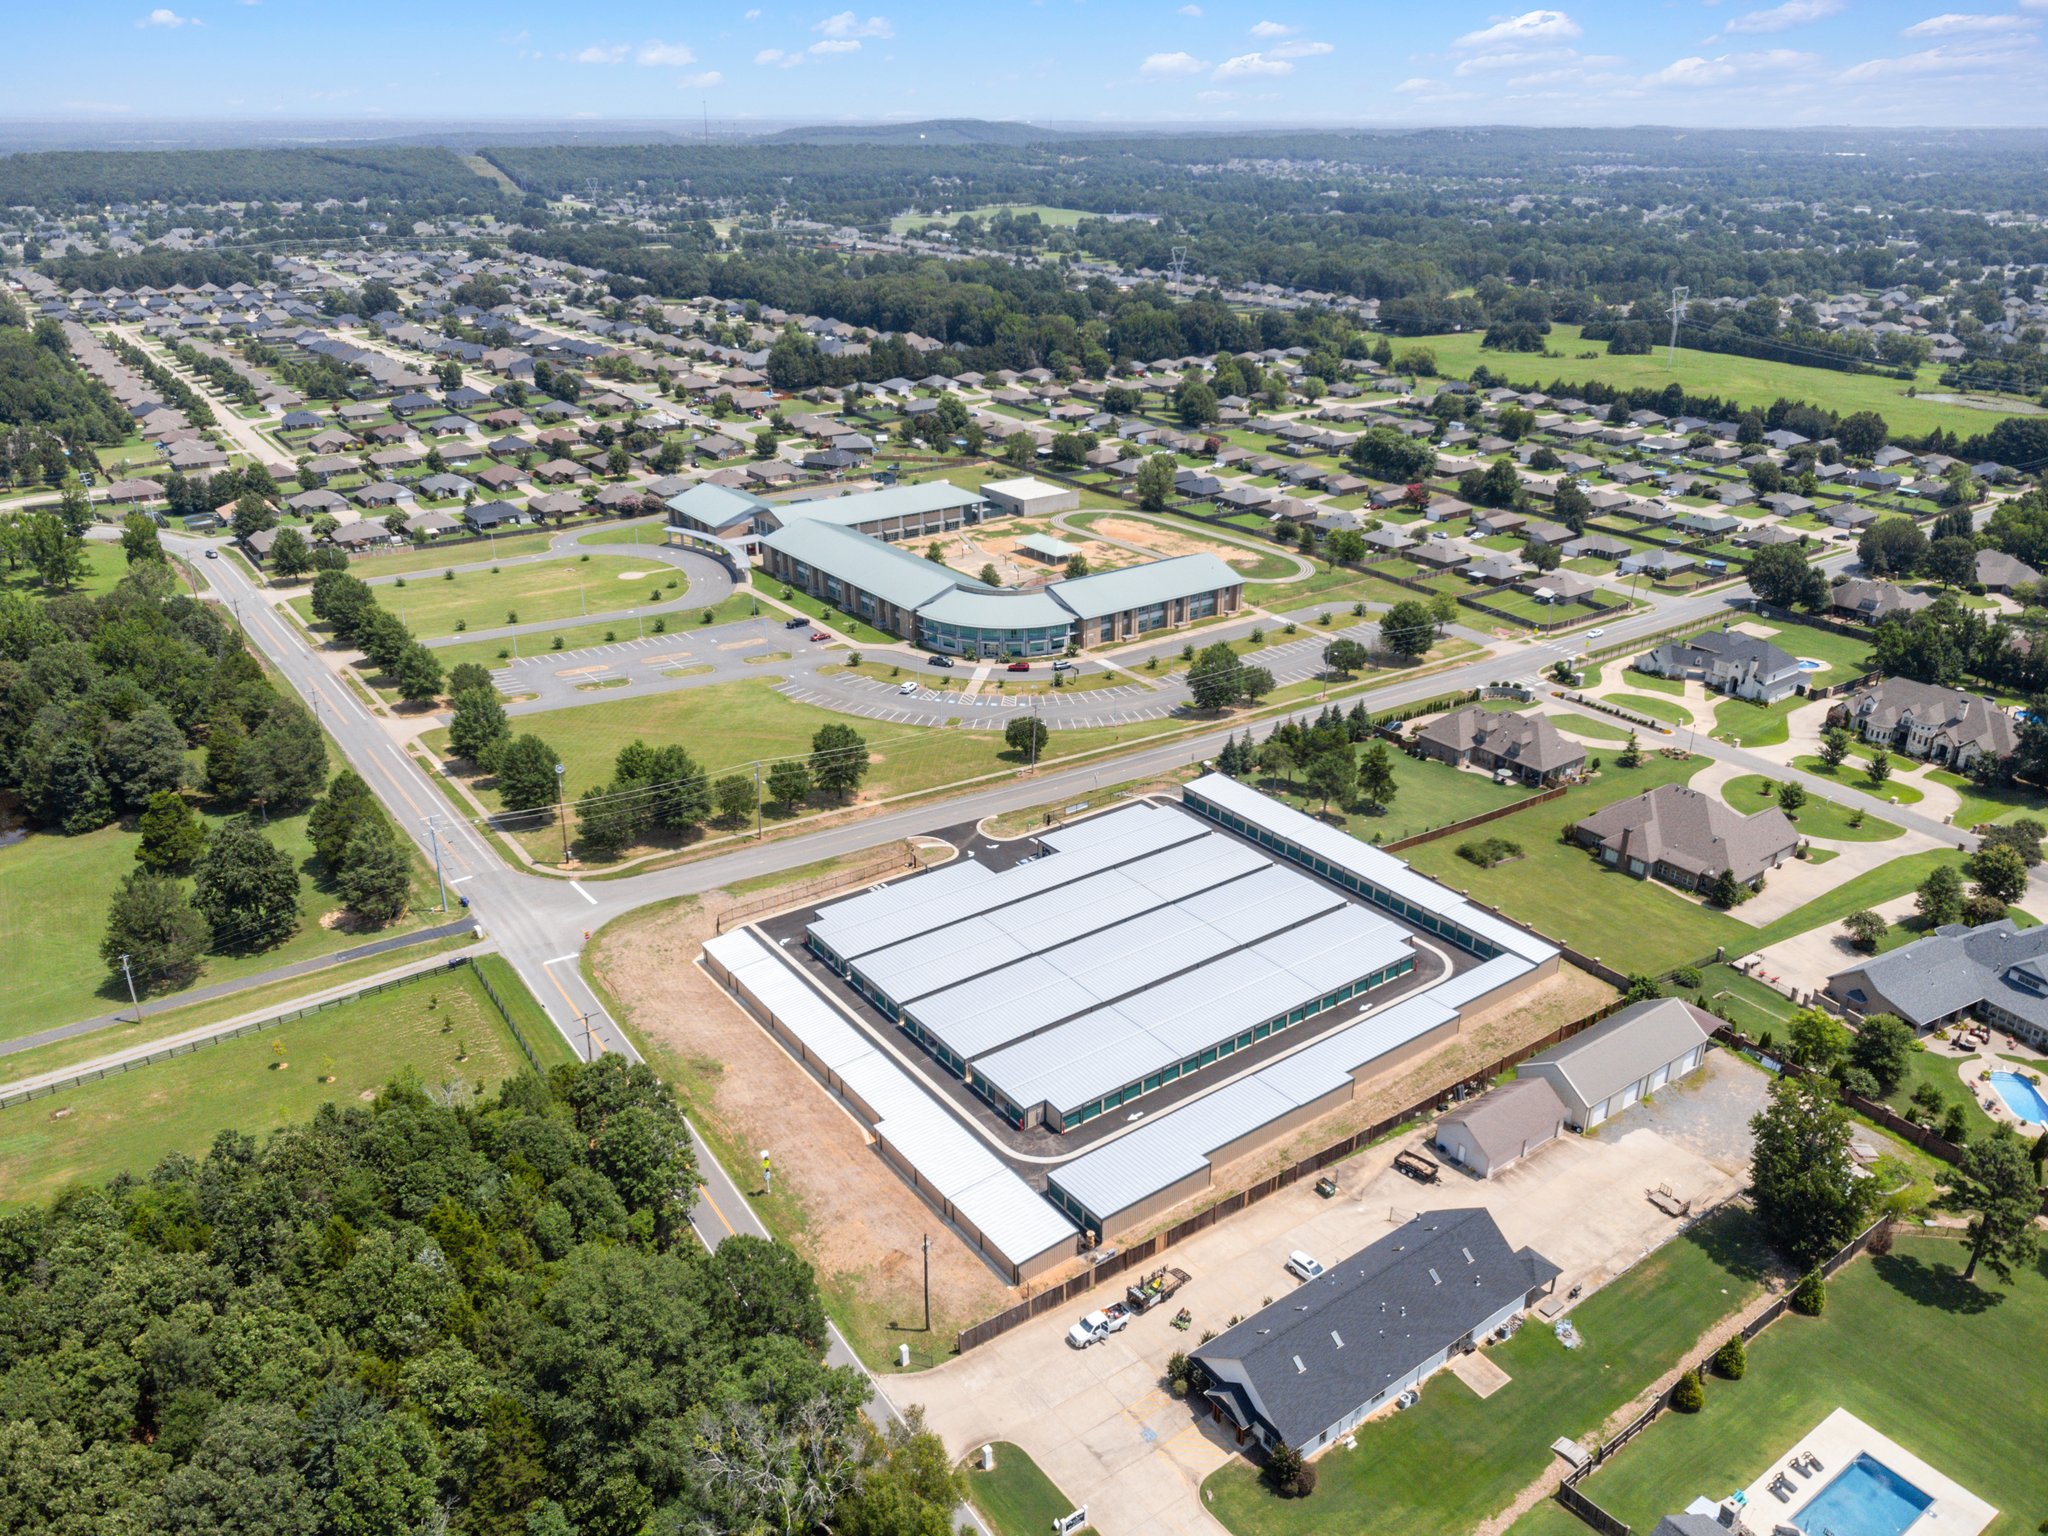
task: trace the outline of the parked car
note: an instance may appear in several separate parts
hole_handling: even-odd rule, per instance
[[[1324,1272],[1323,1267],[1315,1258],[1300,1250],[1290,1252],[1285,1262],[1285,1268],[1304,1282],[1312,1281],[1320,1277]]]
[[[950,656],[935,654],[928,657],[927,666],[952,669],[956,664]]]
[[[911,695],[918,691],[919,685],[914,681],[904,681],[896,691],[900,695]]]
[[[830,638],[826,631],[815,629],[810,632],[809,637],[810,641],[818,641],[825,640]]]
[[[785,621],[784,628],[790,630],[806,627],[811,622],[799,616]]]
[[[1018,660],[1008,664],[1007,670],[1011,672],[1030,672],[1030,665],[1027,661]]]
[[[1082,1349],[1105,1340],[1112,1334],[1122,1331],[1128,1325],[1130,1313],[1122,1303],[1112,1303],[1104,1309],[1088,1314],[1074,1325],[1067,1334],[1067,1342],[1071,1348]]]
[[[1055,672],[1071,670],[1075,668],[1077,664],[1072,660],[1064,658],[1054,660],[1051,667]]]

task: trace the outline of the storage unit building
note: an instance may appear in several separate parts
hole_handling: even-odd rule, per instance
[[[1578,1131],[1589,1130],[1701,1065],[1718,1019],[1680,998],[1659,998],[1638,1003],[1522,1064],[1521,1075],[1546,1080],[1565,1104],[1567,1126]]]

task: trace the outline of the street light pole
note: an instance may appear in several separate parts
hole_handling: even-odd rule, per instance
[[[440,907],[443,914],[447,912],[446,888],[438,842],[438,833],[435,817],[429,816],[425,823],[429,831],[440,895]]]
[[[569,858],[569,846],[567,833],[566,812],[563,786],[564,764],[557,762],[554,766],[557,784],[558,821],[561,831],[562,850],[563,862],[567,862]]]
[[[130,966],[130,957],[126,952],[119,957],[131,996],[131,1001],[136,1011],[136,1022],[140,1025],[143,1017]]]

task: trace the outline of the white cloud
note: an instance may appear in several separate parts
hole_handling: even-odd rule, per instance
[[[2038,25],[2032,18],[2017,15],[1945,13],[1927,19],[1903,29],[1901,36],[1913,38],[2008,32],[2031,29]]]
[[[169,8],[159,7],[152,10],[134,24],[138,28],[156,28],[175,29],[189,26],[198,27],[204,24],[195,17],[180,16]]]
[[[648,67],[682,67],[696,62],[694,51],[685,44],[665,42],[651,39],[640,44],[633,54],[635,64]]]
[[[1303,40],[1282,43],[1271,49],[1268,56],[1277,59],[1293,59],[1324,56],[1334,52],[1334,46],[1326,42]]]
[[[1647,77],[1643,83],[1650,86],[1698,87],[1722,84],[1730,81],[1809,68],[1820,62],[1816,55],[1789,49],[1771,49],[1759,51],[1722,55],[1711,58],[1695,56],[1680,59]]]
[[[1249,35],[1263,39],[1286,37],[1300,30],[1298,27],[1263,19],[1249,29]]]
[[[1734,17],[1725,25],[1726,34],[1756,34],[1773,33],[1823,20],[1840,13],[1844,8],[1845,0],[1784,0],[1783,4]]]
[[[778,48],[768,48],[759,51],[754,58],[754,64],[762,66],[770,66],[787,69],[800,65],[804,61],[801,53],[791,52]]]
[[[760,9],[750,9],[743,13],[743,20],[752,21],[759,19],[762,13]]]
[[[811,28],[829,38],[866,38],[885,39],[894,37],[893,25],[884,17],[872,16],[863,21],[851,9],[828,17]]]
[[[131,112],[133,108],[129,104],[89,100],[72,100],[61,103],[65,111],[95,114],[122,114]]]
[[[1461,49],[1519,45],[1531,42],[1575,38],[1581,35],[1582,28],[1565,13],[1558,10],[1541,9],[1529,11],[1501,21],[1489,27],[1468,33],[1456,39],[1454,46]]]
[[[723,83],[724,77],[721,71],[712,70],[679,76],[676,83],[679,89],[707,89],[715,87]]]
[[[1237,99],[1238,93],[1231,90],[1212,89],[1196,92],[1195,100],[1207,104],[1216,104],[1231,101]]]
[[[628,45],[589,45],[572,55],[573,61],[580,64],[615,65],[622,63],[630,50]]]
[[[1177,14],[1188,17],[1194,17],[1198,18],[1204,15],[1204,9],[1199,4],[1187,4],[1178,8]],[[1217,93],[1204,93],[1208,95]]]
[[[1968,73],[1980,75],[2014,61],[2009,46],[2002,46],[1992,39],[1972,39],[1961,43],[1941,45],[1907,55],[1872,59],[1845,70],[1837,77],[1841,82],[1854,83],[1897,77],[1954,75]]]
[[[860,51],[862,45],[859,40],[842,38],[825,38],[814,43],[806,50],[812,55],[827,55],[851,53]]]
[[[1274,58],[1258,51],[1230,58],[1217,67],[1212,78],[1217,80],[1253,76],[1272,76],[1290,74],[1294,66],[1286,60]]]
[[[1567,47],[1511,49],[1474,55],[1460,61],[1453,71],[1460,76],[1495,71],[1526,68],[1532,65],[1570,62],[1580,58],[1575,49]]]
[[[1210,67],[1208,63],[1184,51],[1157,53],[1147,56],[1139,67],[1139,74],[1147,76],[1182,76],[1198,74]]]

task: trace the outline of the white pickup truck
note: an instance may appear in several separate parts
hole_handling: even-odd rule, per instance
[[[1129,1322],[1130,1313],[1123,1303],[1112,1303],[1105,1308],[1086,1315],[1069,1330],[1066,1339],[1070,1347],[1082,1349],[1104,1340],[1112,1334],[1123,1330]]]

